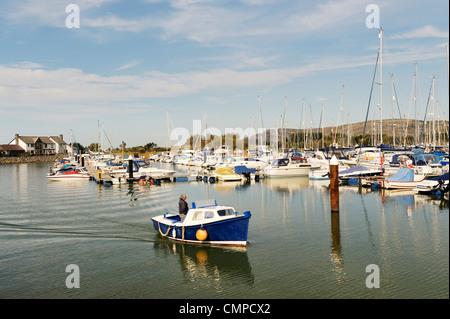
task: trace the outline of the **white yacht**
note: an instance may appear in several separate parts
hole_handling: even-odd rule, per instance
[[[264,173],[265,177],[278,177],[301,176],[308,176],[310,169],[315,168],[319,168],[319,166],[313,166],[304,158],[296,156],[288,156],[287,158],[283,158],[279,159],[273,161],[271,165],[264,168]]]

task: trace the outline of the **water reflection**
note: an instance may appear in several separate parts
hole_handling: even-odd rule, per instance
[[[344,269],[344,262],[343,258],[341,242],[340,221],[340,213],[332,212],[331,215],[331,249],[330,258],[333,265],[333,270],[337,278],[338,282],[346,282],[346,275]]]
[[[295,192],[308,187],[309,183],[309,177],[294,177],[292,178],[268,178],[264,179],[264,184],[270,188],[277,191],[291,194]]]
[[[217,247],[192,245],[176,242],[157,236],[154,245],[155,249],[165,254],[170,255],[177,256],[181,271],[186,282],[194,282],[198,285],[206,286],[212,288],[217,292],[222,291],[225,286],[230,287],[244,284],[250,286],[254,284],[254,275],[248,259],[247,252],[245,247]]]

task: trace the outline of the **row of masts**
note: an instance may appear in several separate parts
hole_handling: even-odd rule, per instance
[[[423,115],[423,120],[419,120],[418,89],[418,66],[415,62],[413,89],[411,95],[410,103],[407,120],[405,114],[403,119],[396,90],[393,73],[391,77],[391,96],[392,120],[396,119],[395,112],[396,105],[398,110],[399,127],[397,121],[392,121],[392,143],[395,147],[397,143],[403,146],[411,143],[411,132],[408,131],[411,107],[411,101],[414,101],[414,125],[413,144],[418,146],[423,144],[438,145],[442,146],[441,135],[442,120],[445,128],[444,136],[449,136],[444,111],[442,119],[439,103],[435,97],[435,77],[432,78],[427,104]],[[277,134],[280,133],[281,141],[280,145],[283,150],[296,146],[303,145],[304,149],[313,149],[325,146],[324,121],[324,104],[322,108],[319,126],[315,130],[313,124],[312,107],[309,105],[309,121],[307,126],[305,113],[307,112],[305,100],[303,98],[299,129],[292,140],[292,134],[288,134],[286,122],[287,116],[287,97],[285,97],[284,109],[283,113],[276,122]],[[372,122],[371,139],[373,146],[384,144],[386,136],[383,131],[383,28],[379,28],[379,48],[377,61],[379,77],[379,103],[377,104],[379,112],[379,121],[377,126],[374,115]],[[350,121],[350,113],[347,114],[347,122],[345,126],[344,97],[344,85],[342,85],[342,93],[336,126],[332,122],[332,141],[331,146],[352,147],[352,125]],[[256,126],[262,129],[265,127],[262,117],[261,100],[258,95],[258,122]],[[170,136],[170,127],[174,128],[169,115],[167,112],[168,136]],[[447,43],[446,47],[447,63],[447,76],[449,73],[449,56]],[[205,130],[206,128],[206,112],[205,114]],[[258,139],[265,141],[265,137]],[[396,129],[400,129],[398,135]],[[448,144],[448,140],[443,142]]]

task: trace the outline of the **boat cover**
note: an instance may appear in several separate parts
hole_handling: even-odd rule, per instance
[[[365,167],[361,166],[355,166],[353,167],[352,167],[346,170],[339,172],[339,174],[346,174],[362,171],[368,171],[369,169]]]
[[[237,174],[242,175],[242,173],[255,173],[256,171],[256,169],[250,169],[243,165],[241,166],[236,166],[235,165],[234,170]]]
[[[236,174],[232,167],[221,167],[215,170],[216,175],[217,174],[222,175],[236,175]]]
[[[410,182],[414,181],[414,170],[409,168],[402,168],[395,174],[385,179],[389,181],[404,182]]]

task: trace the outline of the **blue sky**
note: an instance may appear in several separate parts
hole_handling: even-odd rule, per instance
[[[183,127],[192,132],[193,120],[203,120],[206,111],[208,127],[214,127],[224,132],[225,128],[247,128],[257,123],[259,95],[265,127],[276,127],[287,101],[287,127],[300,127],[302,119],[307,124],[311,108],[313,126],[318,127],[323,103],[325,110],[324,125],[337,124],[344,84],[343,117],[353,122],[364,121],[379,42],[379,29],[366,27],[366,6],[372,3],[380,7],[380,22],[383,29],[383,118],[392,118],[390,77],[393,73],[402,115],[414,117],[414,110],[410,107],[415,62],[418,66],[420,118],[427,100],[432,77],[436,77],[435,96],[443,115],[448,119],[448,83],[446,49],[449,35],[449,5],[447,0],[417,1],[396,0],[392,1],[331,0],[325,1],[251,0],[142,0],[138,1],[102,0],[48,0],[44,1],[30,0],[13,1],[0,0],[0,143],[9,143],[17,132],[21,135],[50,135],[63,134],[68,141],[72,128],[77,142],[87,145],[98,140],[97,127],[98,120],[116,148],[123,140],[130,146],[144,145],[149,142],[167,146],[168,128],[166,117],[167,110],[175,127]],[[66,28],[66,6],[72,3],[80,8],[80,28]],[[379,118],[377,85],[368,118]],[[302,118],[302,100],[306,105],[306,116]]]

